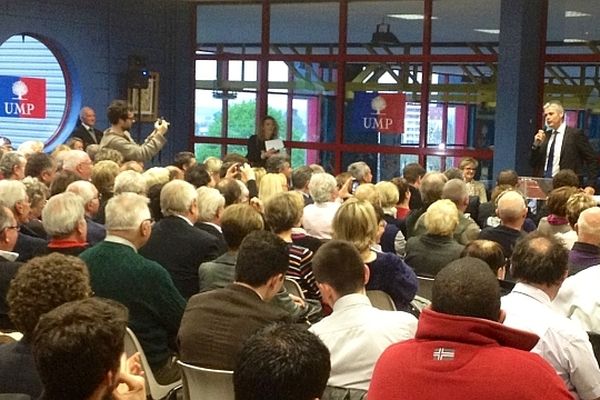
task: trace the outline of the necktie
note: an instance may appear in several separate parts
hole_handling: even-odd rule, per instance
[[[552,134],[550,141],[551,141],[550,146],[550,147],[547,158],[547,163],[546,165],[544,177],[547,178],[552,178],[553,162],[556,137],[556,131],[553,131]]]
[[[91,126],[88,130],[90,134],[90,135],[95,143],[97,143],[97,140],[93,126],[92,128]]]

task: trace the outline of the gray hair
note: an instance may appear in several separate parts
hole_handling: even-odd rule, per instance
[[[35,177],[27,176],[22,181],[26,188],[27,193],[32,207],[35,207],[48,198],[50,194],[49,188],[42,182]]]
[[[97,197],[98,191],[94,185],[90,182],[82,180],[77,181],[73,182],[66,187],[66,192],[70,192],[75,194],[82,198],[85,206],[91,201]]]
[[[164,216],[179,215],[183,214],[189,211],[195,201],[197,201],[197,194],[193,185],[188,182],[181,180],[174,180],[165,184],[161,190],[160,195],[160,203],[161,211]]]
[[[335,178],[331,174],[325,173],[317,173],[312,175],[308,186],[310,194],[313,199],[315,203],[323,203],[333,200],[332,196],[337,189],[337,182]]]
[[[517,221],[521,217],[526,209],[526,204],[522,195],[518,192],[514,190],[508,190],[501,194],[497,199],[497,212],[498,216],[502,221],[511,222]]]
[[[154,185],[159,184],[165,184],[170,181],[170,173],[168,169],[164,167],[153,167],[141,173],[146,183],[146,188],[148,189]]]
[[[546,110],[546,109],[551,107],[555,108],[558,112],[560,114],[564,115],[564,108],[560,102],[556,100],[551,100],[543,105],[543,109]]]
[[[199,221],[210,222],[215,218],[219,210],[225,207],[225,197],[216,189],[203,186],[197,189],[199,212]]]
[[[12,213],[9,208],[1,204],[0,205],[0,232],[1,232],[8,227],[13,225],[13,223],[14,215],[12,219],[11,217]]]
[[[462,204],[468,196],[468,190],[465,182],[461,179],[451,179],[445,183],[442,193],[442,198],[450,200],[457,205]]]
[[[347,171],[351,174],[353,178],[359,181],[363,181],[365,176],[370,168],[366,163],[362,161],[358,161],[353,163],[349,165]]]
[[[20,152],[14,151],[10,151],[3,154],[0,159],[0,171],[4,176],[5,179],[9,178],[13,173],[13,169],[15,166],[19,166],[22,162],[26,161],[25,157]]]
[[[72,150],[65,152],[65,155],[63,156],[62,165],[63,170],[74,171],[78,165],[87,161],[91,161],[90,157],[85,151],[81,150]]]
[[[78,225],[84,218],[84,207],[83,200],[75,194],[70,192],[65,192],[54,196],[49,199],[42,211],[42,220],[43,226],[48,235],[52,237],[60,237],[67,236],[74,232]]]
[[[12,180],[8,180],[0,180],[0,201],[12,210],[15,207],[16,203],[26,200],[28,196],[27,197],[26,186],[20,181]]]
[[[142,195],[146,195],[146,181],[141,173],[131,170],[121,171],[115,178],[114,185],[114,193],[117,194],[128,192],[130,192]]]
[[[152,218],[148,207],[149,199],[136,193],[126,192],[113,196],[107,203],[105,211],[105,225],[107,230],[132,230],[137,229],[144,220]]]
[[[447,181],[446,177],[443,173],[437,172],[428,172],[423,176],[419,190],[424,204],[429,205],[436,201],[441,199],[444,186]]]

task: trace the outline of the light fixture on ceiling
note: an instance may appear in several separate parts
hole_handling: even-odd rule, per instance
[[[583,12],[570,10],[566,10],[568,11],[565,11],[565,17],[568,18],[591,17],[591,14]]]
[[[387,16],[391,18],[396,18],[406,20],[424,20],[425,16],[422,14],[388,14]],[[432,15],[431,19],[434,20],[439,18],[437,17]]]
[[[574,38],[566,38],[562,40],[564,41],[562,42],[567,43],[584,43],[588,42],[588,41],[584,39]]]
[[[498,35],[500,32],[500,30],[498,29],[490,29],[476,28],[478,29],[473,29],[474,31],[484,33],[490,34],[494,34]]]
[[[390,24],[384,22],[377,24],[375,32],[372,35],[371,44],[381,46],[395,46],[400,45],[400,41],[398,39],[390,30]]]

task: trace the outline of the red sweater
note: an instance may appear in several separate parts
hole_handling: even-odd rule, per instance
[[[548,400],[561,399],[572,399],[564,384],[550,365],[539,356],[529,352],[539,339],[536,335],[510,328],[488,320],[444,314],[425,309],[420,317],[415,339],[393,345],[386,349],[376,364],[368,394],[368,400],[446,400],[483,399],[487,400],[526,399]]]

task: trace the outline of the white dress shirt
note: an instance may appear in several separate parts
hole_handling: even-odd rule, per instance
[[[591,400],[600,397],[600,369],[596,360],[586,332],[577,324],[553,310],[550,298],[545,292],[530,285],[519,282],[515,286],[511,293],[502,298],[502,307],[506,312],[506,318],[503,325],[535,333],[541,338],[531,351],[538,354],[551,364],[560,376],[575,399]]]
[[[355,389],[368,390],[374,366],[383,351],[391,344],[414,338],[417,326],[417,319],[411,314],[400,311],[386,311],[373,308],[367,296],[362,294],[352,294],[341,297],[334,305],[332,314],[312,326],[309,330],[319,336],[328,348],[331,354],[331,372],[328,385]]]
[[[552,176],[556,175],[560,169],[560,158],[562,146],[565,134],[566,124],[567,123],[563,122],[556,131],[555,136],[555,141],[553,157],[552,172]],[[548,143],[544,167],[544,171],[545,171],[552,142],[552,135],[551,135]]]
[[[334,216],[341,204],[332,200],[331,202],[319,203],[315,203],[305,206],[302,221],[302,225],[308,235],[321,239],[332,239],[332,227],[331,227]]]
[[[600,334],[600,293],[598,290],[598,282],[600,282],[600,265],[596,265],[585,269],[569,277],[564,281],[558,294],[553,303],[554,309],[561,314],[579,323],[584,330]]]

